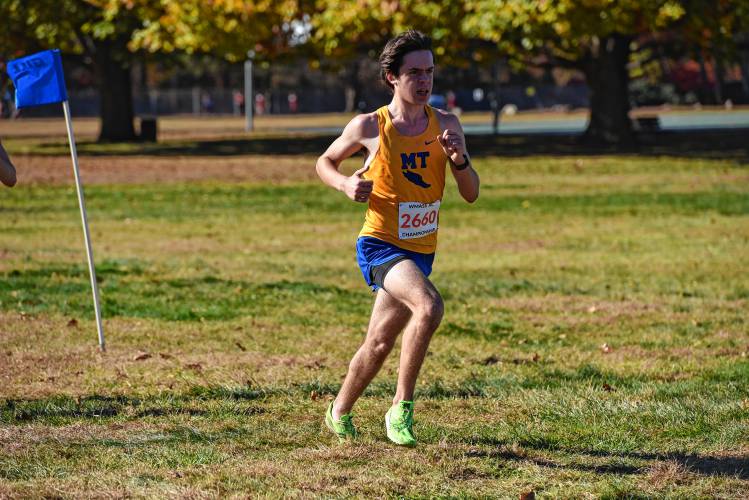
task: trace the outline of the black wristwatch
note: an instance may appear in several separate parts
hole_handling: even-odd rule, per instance
[[[456,170],[461,171],[469,167],[470,165],[470,161],[466,154],[462,154],[465,161],[462,165],[458,165],[453,162],[453,166],[454,166]]]

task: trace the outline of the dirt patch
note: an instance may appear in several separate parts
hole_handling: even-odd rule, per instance
[[[669,461],[657,462],[647,470],[647,482],[654,488],[661,489],[667,486],[680,485],[687,483],[690,477],[688,469],[682,464],[676,461],[670,460]]]
[[[279,183],[308,181],[316,178],[314,157],[282,156],[268,156],[226,157],[178,157],[164,158],[149,156],[129,156],[83,157],[78,161],[84,185],[101,184],[135,184],[191,182],[206,181]],[[75,183],[70,157],[27,156],[19,155],[13,158],[17,168],[19,185],[71,185]]]

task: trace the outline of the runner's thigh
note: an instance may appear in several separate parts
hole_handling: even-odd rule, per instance
[[[412,260],[407,259],[399,262],[388,272],[384,279],[383,285],[385,290],[393,297],[408,306],[412,311],[432,302],[441,300],[439,293],[431,282],[422,272]]]

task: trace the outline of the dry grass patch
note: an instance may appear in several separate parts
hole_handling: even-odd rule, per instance
[[[80,159],[81,179],[85,185],[108,184],[134,184],[175,183],[204,181],[227,182],[259,182],[276,184],[290,182],[310,181],[317,178],[315,171],[315,157],[277,156],[215,157],[157,157],[130,156],[84,157]],[[74,181],[70,158],[54,156],[33,156],[19,155],[14,158],[18,173],[19,185],[72,185]]]

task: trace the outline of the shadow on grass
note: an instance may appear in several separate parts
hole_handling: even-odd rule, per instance
[[[95,419],[121,417],[134,419],[175,415],[203,416],[229,414],[247,416],[265,413],[265,409],[256,405],[243,404],[238,407],[237,403],[245,403],[263,398],[271,394],[273,390],[252,388],[248,386],[240,387],[197,386],[185,392],[177,394],[164,393],[156,396],[135,397],[120,395],[113,396],[93,395],[79,397],[63,396],[55,396],[39,399],[9,399],[0,404],[0,423],[13,424],[41,421],[63,421],[71,419]],[[196,408],[192,404],[206,401],[219,402],[208,410]]]
[[[466,455],[470,457],[507,460],[508,461],[520,461],[531,462],[540,467],[555,469],[572,469],[580,471],[593,472],[601,474],[640,474],[644,470],[640,467],[618,464],[590,465],[586,464],[575,464],[569,465],[559,464],[550,460],[539,458],[534,458],[507,450],[492,450],[488,451],[480,450],[471,450]]]
[[[104,317],[145,317],[176,321],[225,320],[251,314],[271,313],[288,304],[316,302],[320,307],[344,304],[352,308],[363,307],[361,295],[333,285],[325,285],[309,282],[284,280],[262,283],[217,278],[211,275],[187,279],[183,278],[163,279],[155,277],[156,270],[149,269],[149,264],[133,262],[120,264],[115,261],[105,261],[97,268],[97,276],[102,292]],[[13,270],[0,274],[0,302],[6,307],[20,307],[31,313],[54,311],[70,315],[86,314],[91,308],[87,271],[82,265],[66,266],[53,265],[35,269]],[[312,322],[318,319],[302,311],[296,314],[290,312],[284,315],[285,321]]]
[[[691,453],[675,452],[671,453],[623,452],[568,448],[552,441],[536,439],[517,443],[522,447],[541,451],[551,451],[573,455],[582,455],[593,457],[615,459],[632,459],[652,461],[673,461],[693,472],[704,475],[733,477],[744,480],[749,479],[749,456],[725,456],[721,457],[707,456]],[[617,464],[592,465],[576,463],[568,465],[560,464],[546,459],[529,457],[507,450],[512,443],[508,441],[490,438],[471,439],[470,443],[496,448],[492,450],[472,450],[468,456],[497,459],[530,461],[539,466],[549,468],[572,469],[591,472],[621,474],[640,474],[644,470],[640,467]]]
[[[744,127],[726,130],[662,131],[639,135],[637,143],[632,146],[602,145],[586,143],[581,134],[533,134],[469,135],[467,141],[472,153],[479,155],[527,156],[532,155],[592,155],[611,154],[662,155],[682,157],[730,158],[749,163],[749,150],[746,139],[749,129]],[[196,141],[173,141],[154,144],[136,143],[117,148],[105,147],[95,142],[80,142],[77,150],[82,154],[91,156],[124,155],[180,156],[187,155],[210,156],[261,155],[320,155],[337,137],[327,134],[306,134],[296,136],[290,135]],[[34,154],[59,154],[60,143],[44,143],[35,148]]]

